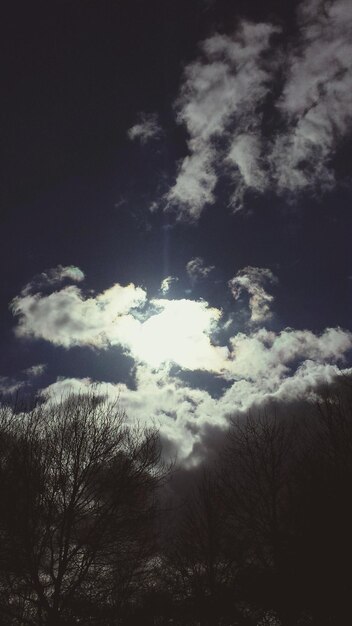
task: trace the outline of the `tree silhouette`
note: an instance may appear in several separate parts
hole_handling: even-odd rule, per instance
[[[6,456],[2,455],[1,474],[1,497],[6,504],[1,513],[2,558],[1,609],[8,617],[8,623],[53,625],[73,623],[81,616],[86,624],[98,617],[111,620],[113,615],[120,612],[142,579],[153,552],[153,525],[156,509],[156,488],[164,472],[160,459],[160,447],[156,431],[150,430],[129,430],[125,424],[125,417],[117,405],[91,396],[75,396],[50,406],[38,406],[27,413],[17,415],[8,428],[12,437],[12,443]]]

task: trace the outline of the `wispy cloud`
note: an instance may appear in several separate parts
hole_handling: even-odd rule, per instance
[[[202,57],[186,67],[183,86],[177,103],[178,121],[186,126],[189,136],[188,146],[190,153],[181,164],[175,184],[167,194],[167,207],[176,209],[181,217],[187,217],[193,220],[198,219],[205,205],[214,202],[214,191],[218,178],[217,167],[224,158],[228,131],[238,119],[255,113],[258,101],[262,100],[268,92],[268,83],[271,71],[263,55],[270,47],[270,37],[279,30],[271,24],[252,24],[248,22],[242,22],[237,32],[231,37],[217,34],[202,43]]]
[[[166,295],[170,290],[171,286],[173,283],[178,281],[178,279],[177,277],[169,276],[162,280],[160,288],[160,292],[164,295]]]
[[[197,280],[206,278],[211,271],[215,269],[214,265],[207,266],[204,261],[201,257],[195,257],[188,262],[186,266],[186,270],[189,277],[193,285]]]
[[[42,363],[38,363],[40,364],[33,365],[25,369],[24,372],[29,379],[37,378],[41,376],[45,371],[47,367],[47,365]]]
[[[127,134],[130,140],[139,140],[142,144],[146,144],[149,141],[153,139],[159,138],[162,133],[161,127],[159,123],[157,114],[152,113],[150,114],[144,113],[140,113],[138,122],[129,129]]]
[[[249,296],[249,306],[251,314],[250,321],[254,323],[262,322],[269,319],[272,315],[271,305],[274,299],[272,295],[265,288],[278,282],[276,276],[267,268],[252,267],[248,266],[238,271],[234,278],[229,281],[229,286],[235,299],[239,298],[244,290]]]
[[[43,288],[49,287],[50,288],[61,284],[64,280],[68,280],[72,282],[82,282],[85,277],[84,272],[79,268],[73,265],[67,266],[58,265],[57,267],[48,269],[33,277],[31,281],[25,285],[25,287],[21,290],[23,295],[29,294],[37,291]]]
[[[320,335],[305,329],[286,329],[276,332],[260,325],[271,315],[273,300],[266,288],[277,281],[268,268],[246,267],[238,272],[229,284],[236,299],[243,290],[249,294],[249,310],[254,325],[246,332],[234,332],[230,338],[224,333],[221,310],[210,306],[205,300],[177,299],[148,299],[146,292],[132,284],[125,286],[115,285],[100,294],[86,296],[77,285],[65,286],[52,293],[22,293],[12,302],[12,310],[17,319],[16,335],[29,339],[42,339],[62,347],[85,346],[101,351],[117,345],[134,360],[134,385],[103,383],[98,391],[119,398],[132,420],[155,420],[167,445],[184,459],[190,458],[210,427],[225,428],[229,414],[245,411],[254,405],[261,406],[271,399],[290,401],[313,396],[319,386],[333,381],[352,346],[352,333],[340,328],[327,328]],[[97,391],[96,384],[91,379],[60,378],[43,391],[48,402],[69,392]],[[11,393],[29,384],[28,377],[39,375],[44,367],[40,365],[28,369],[26,382],[3,377],[0,381],[0,392]],[[192,384],[189,372],[206,375],[220,386],[216,399],[205,386]]]
[[[0,395],[6,396],[10,396],[17,393],[22,389],[27,386],[27,382],[25,381],[18,380],[14,378],[6,376],[0,376]]]
[[[224,176],[232,179],[233,191],[227,200],[234,210],[243,209],[247,192],[263,193],[268,190],[292,198],[303,192],[319,194],[332,188],[336,182],[332,161],[340,142],[350,133],[352,122],[352,69],[350,61],[352,57],[352,6],[348,0],[329,2],[322,0],[309,0],[299,6],[297,14],[297,34],[283,50],[279,30],[274,24],[254,24],[242,21],[232,37],[217,34],[204,41],[201,47],[202,55],[186,67],[183,84],[176,105],[178,121],[186,127],[189,137],[188,144],[189,154],[180,164],[176,179],[166,196],[166,209],[174,209],[179,219],[198,220],[206,206],[216,201],[216,183]]]
[[[287,77],[282,94],[277,103],[277,108],[282,115],[287,129],[276,138],[269,160],[279,192],[326,189],[330,188],[334,183],[334,174],[331,164],[331,160],[341,139],[350,131],[352,119],[352,4],[347,0],[337,0],[333,2],[326,2],[322,0],[312,0],[301,4],[298,12],[299,36],[292,46],[286,61],[285,71]]]

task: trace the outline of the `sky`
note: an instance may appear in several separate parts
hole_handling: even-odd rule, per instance
[[[9,2],[2,17],[1,186],[1,315],[0,390],[2,394],[39,395],[45,403],[55,402],[67,393],[98,392],[118,399],[131,421],[159,427],[165,450],[190,466],[200,460],[211,436],[227,428],[229,416],[278,401],[283,405],[314,397],[322,385],[330,385],[340,372],[350,373],[352,340],[351,170],[352,86],[352,3],[348,0],[263,1],[201,0],[138,0],[105,1]]]

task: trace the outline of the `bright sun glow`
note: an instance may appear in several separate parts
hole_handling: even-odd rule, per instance
[[[210,335],[221,315],[218,309],[210,308],[206,303],[188,300],[155,300],[151,303],[162,310],[153,315],[140,325],[138,332],[133,339],[132,350],[136,357],[156,368],[167,362],[173,362],[184,368],[193,370],[198,369],[205,369],[219,372],[223,368],[227,353],[227,348],[214,346],[211,342]]]

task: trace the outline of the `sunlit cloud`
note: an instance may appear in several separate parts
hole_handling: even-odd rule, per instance
[[[116,285],[95,296],[86,297],[77,286],[68,286],[48,295],[23,293],[12,301],[11,309],[18,321],[15,331],[17,337],[31,339],[43,339],[53,344],[67,348],[75,346],[85,346],[98,349],[106,349],[111,345],[119,346],[137,360],[146,362],[156,368],[165,362],[173,362],[186,369],[205,369],[211,371],[220,371],[228,352],[227,348],[214,345],[211,340],[211,334],[221,316],[221,311],[210,307],[205,301],[154,299],[148,302],[146,291],[132,284],[126,286]]]
[[[293,401],[314,396],[319,386],[333,382],[352,347],[352,332],[339,328],[328,328],[319,334],[312,331],[288,328],[279,331],[269,330],[262,325],[271,316],[273,300],[265,289],[278,281],[268,268],[245,267],[229,283],[235,299],[243,290],[249,294],[248,311],[252,323],[246,332],[236,330],[236,317],[234,313],[231,337],[220,308],[211,307],[205,300],[177,299],[149,299],[145,290],[132,284],[125,286],[117,284],[97,295],[86,295],[77,285],[65,286],[51,294],[23,292],[12,301],[11,308],[17,320],[16,335],[27,340],[42,339],[54,345],[69,349],[74,346],[89,347],[101,352],[115,345],[133,359],[133,384],[102,382],[98,385],[89,378],[59,378],[41,391],[46,402],[53,402],[70,392],[77,393],[88,391],[118,398],[130,419],[145,423],[156,422],[169,454],[177,453],[187,463],[194,463],[193,451],[201,446],[206,433],[211,427],[226,428],[229,415],[263,405],[270,400]],[[0,389],[15,391],[44,370],[41,364],[28,369],[26,382],[1,378]],[[217,381],[219,392],[213,395],[198,376],[202,373]]]
[[[152,305],[160,309],[140,325],[137,332],[131,336],[129,345],[131,352],[134,357],[151,365],[157,367],[166,362],[173,362],[186,369],[195,370],[204,370],[218,372],[223,368],[228,352],[227,348],[213,345],[210,336],[221,316],[221,312],[217,309],[209,307],[206,302],[182,299],[178,300],[152,300]]]

